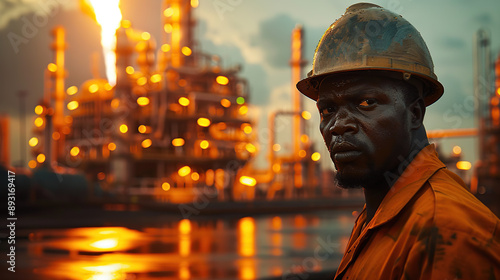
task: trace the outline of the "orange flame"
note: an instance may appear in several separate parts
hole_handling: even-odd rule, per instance
[[[106,70],[106,74],[109,84],[114,85],[116,84],[116,56],[115,52],[116,40],[116,31],[120,25],[122,18],[120,7],[119,9],[120,0],[88,0],[93,8],[97,22],[101,27],[101,44],[102,44]]]

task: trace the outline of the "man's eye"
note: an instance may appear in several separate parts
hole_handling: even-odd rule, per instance
[[[326,108],[320,109],[320,113],[323,117],[324,116],[328,115],[334,112],[334,108],[330,107],[328,107]]]
[[[359,106],[363,108],[367,108],[372,106],[376,104],[376,100],[374,99],[364,99],[360,104],[359,102]]]

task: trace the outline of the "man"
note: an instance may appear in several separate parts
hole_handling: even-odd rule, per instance
[[[461,179],[447,169],[438,158],[434,145],[429,145],[423,123],[426,107],[440,98],[444,90],[434,73],[432,60],[425,43],[416,29],[402,17],[373,4],[361,3],[351,6],[325,33],[318,44],[313,63],[313,70],[296,86],[302,93],[316,101],[321,117],[320,130],[337,171],[336,181],[343,188],[363,188],[366,201],[365,207],[356,221],[345,253],[334,279],[500,279],[500,220],[469,192]]]

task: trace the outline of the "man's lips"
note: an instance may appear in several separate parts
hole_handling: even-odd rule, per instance
[[[362,153],[356,146],[355,146],[347,142],[341,142],[339,143],[335,143],[335,144],[331,146],[330,152],[332,159],[336,162],[347,162],[352,161],[356,159],[363,154]]]

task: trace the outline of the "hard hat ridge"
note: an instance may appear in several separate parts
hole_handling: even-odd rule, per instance
[[[430,53],[421,35],[406,19],[377,5],[369,3],[359,3],[348,7],[344,15],[333,23],[326,31],[319,42],[315,52],[312,69],[308,74],[306,78],[297,83],[297,88],[305,95],[315,100],[317,99],[319,81],[326,76],[346,72],[372,70],[392,71],[401,73],[401,80],[405,76],[422,83],[424,90],[424,103],[429,105],[436,101],[444,92],[443,86],[438,81],[434,71],[434,67]]]

